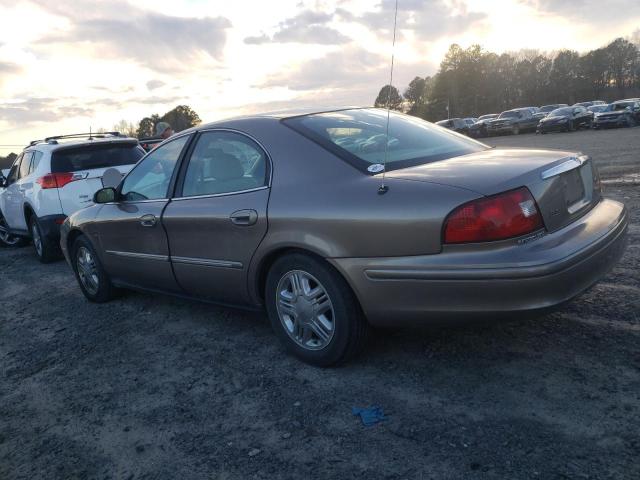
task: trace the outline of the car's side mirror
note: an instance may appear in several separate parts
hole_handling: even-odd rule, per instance
[[[93,198],[93,202],[97,204],[103,204],[108,203],[115,202],[117,198],[117,192],[114,188],[110,187],[106,187],[99,190],[95,193]]]

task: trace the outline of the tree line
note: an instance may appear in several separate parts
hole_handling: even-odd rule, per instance
[[[451,45],[434,76],[414,77],[402,96],[396,87],[385,85],[380,91],[374,105],[386,108],[388,100],[390,108],[433,121],[449,117],[464,117],[477,116],[488,113],[499,113],[511,108],[558,103],[573,104],[580,101],[595,100],[613,101],[621,98],[640,97],[640,51],[637,45],[623,38],[618,38],[606,46],[584,53],[571,50],[561,50],[554,54],[547,54],[534,50],[523,50],[519,52],[498,54],[484,50],[479,44],[465,49],[456,44]]]
[[[180,105],[161,116],[157,114],[145,117],[139,121],[137,125],[123,120],[114,125],[113,129],[125,135],[139,139],[146,138],[150,138],[155,136],[155,126],[160,122],[164,122],[169,123],[175,132],[179,132],[197,125],[202,122],[199,116],[191,107],[185,105]]]

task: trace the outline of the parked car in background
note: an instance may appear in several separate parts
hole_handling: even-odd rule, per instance
[[[585,107],[579,106],[574,106],[570,107],[565,107],[557,109],[551,112],[543,119],[538,123],[537,132],[542,134],[554,131],[563,131],[565,132],[574,131],[580,128],[591,128],[593,117],[593,113],[588,111]]]
[[[468,135],[470,126],[467,122],[460,118],[450,118],[452,119],[443,120],[436,122],[436,125],[443,127],[461,134]]]
[[[586,108],[595,105],[606,105],[606,102],[605,102],[601,100],[594,100],[592,101],[587,101],[575,103],[573,106],[582,106]]]
[[[503,112],[496,118],[486,122],[488,136],[508,133],[516,135],[522,132],[530,132],[535,131],[539,120],[533,116],[531,108],[527,107],[523,108],[514,109]]]
[[[488,136],[486,122],[493,119],[497,118],[499,114],[487,114],[479,117],[475,123],[469,127],[469,136],[476,138],[483,138]]]
[[[103,174],[109,169],[120,178],[145,154],[136,139],[124,137],[116,132],[102,134],[81,134],[57,136],[33,142],[17,157],[7,176],[0,186],[5,188],[0,192],[0,242],[6,245],[20,245],[32,238],[37,258],[44,263],[53,260],[59,251],[58,243],[60,226],[69,214],[92,204],[93,193],[104,187]]]
[[[463,119],[468,126],[470,127],[475,123],[477,122],[478,118],[474,117],[468,117]]]
[[[597,105],[592,105],[588,107],[587,106],[587,110],[595,114],[603,111],[608,107],[608,104],[599,104]]]
[[[303,361],[326,367],[349,359],[363,346],[370,325],[383,326],[422,323],[463,316],[515,316],[560,305],[593,285],[615,264],[624,251],[628,215],[623,203],[602,198],[594,163],[586,156],[573,152],[491,148],[418,119],[380,109],[350,109],[333,111],[283,113],[240,118],[202,125],[175,135],[144,157],[116,188],[105,188],[95,193],[95,204],[70,216],[62,226],[60,244],[84,294],[89,301],[104,302],[114,297],[117,287],[135,288],[266,310],[274,330],[287,349]],[[370,141],[390,131],[393,142]],[[382,188],[382,169],[386,158],[386,179]],[[362,144],[375,146],[363,151]]]
[[[537,116],[540,120],[548,115],[551,111],[559,109],[559,108],[568,107],[568,104],[548,104],[550,105],[545,105],[540,107]]]
[[[621,100],[609,104],[606,109],[601,112],[594,114],[593,129],[607,128],[630,127],[637,125],[640,121],[640,102],[631,100]]]

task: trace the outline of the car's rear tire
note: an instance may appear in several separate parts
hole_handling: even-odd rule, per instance
[[[32,214],[29,219],[29,227],[36,256],[41,263],[50,263],[58,258],[60,254],[60,250],[50,239],[45,236],[38,220],[35,214]]]
[[[25,238],[20,236],[10,234],[8,231],[8,226],[1,212],[0,213],[0,247],[20,247],[25,246],[29,241]]]
[[[518,125],[514,125],[512,128],[512,134],[514,135],[518,135],[520,133],[520,129]]]
[[[103,303],[113,299],[117,296],[119,292],[113,285],[108,275],[104,269],[94,248],[85,236],[81,235],[74,242],[71,249],[71,264],[77,280],[82,292],[89,301],[97,303]]]
[[[369,326],[351,289],[343,277],[330,266],[322,261],[304,254],[295,253],[277,259],[271,267],[267,275],[265,290],[265,301],[268,315],[275,332],[288,351],[301,360],[314,366],[327,367],[343,363],[357,355],[365,345],[369,332]]]

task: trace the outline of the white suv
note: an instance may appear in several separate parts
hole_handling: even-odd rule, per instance
[[[41,262],[46,263],[55,259],[59,251],[59,229],[65,218],[80,209],[92,204],[94,193],[103,187],[103,175],[106,170],[115,168],[124,176],[145,153],[136,139],[125,137],[115,132],[103,134],[81,134],[52,137],[32,142],[16,159],[7,176],[0,177],[0,245],[15,246],[26,243],[30,237],[33,241],[36,254]]]

